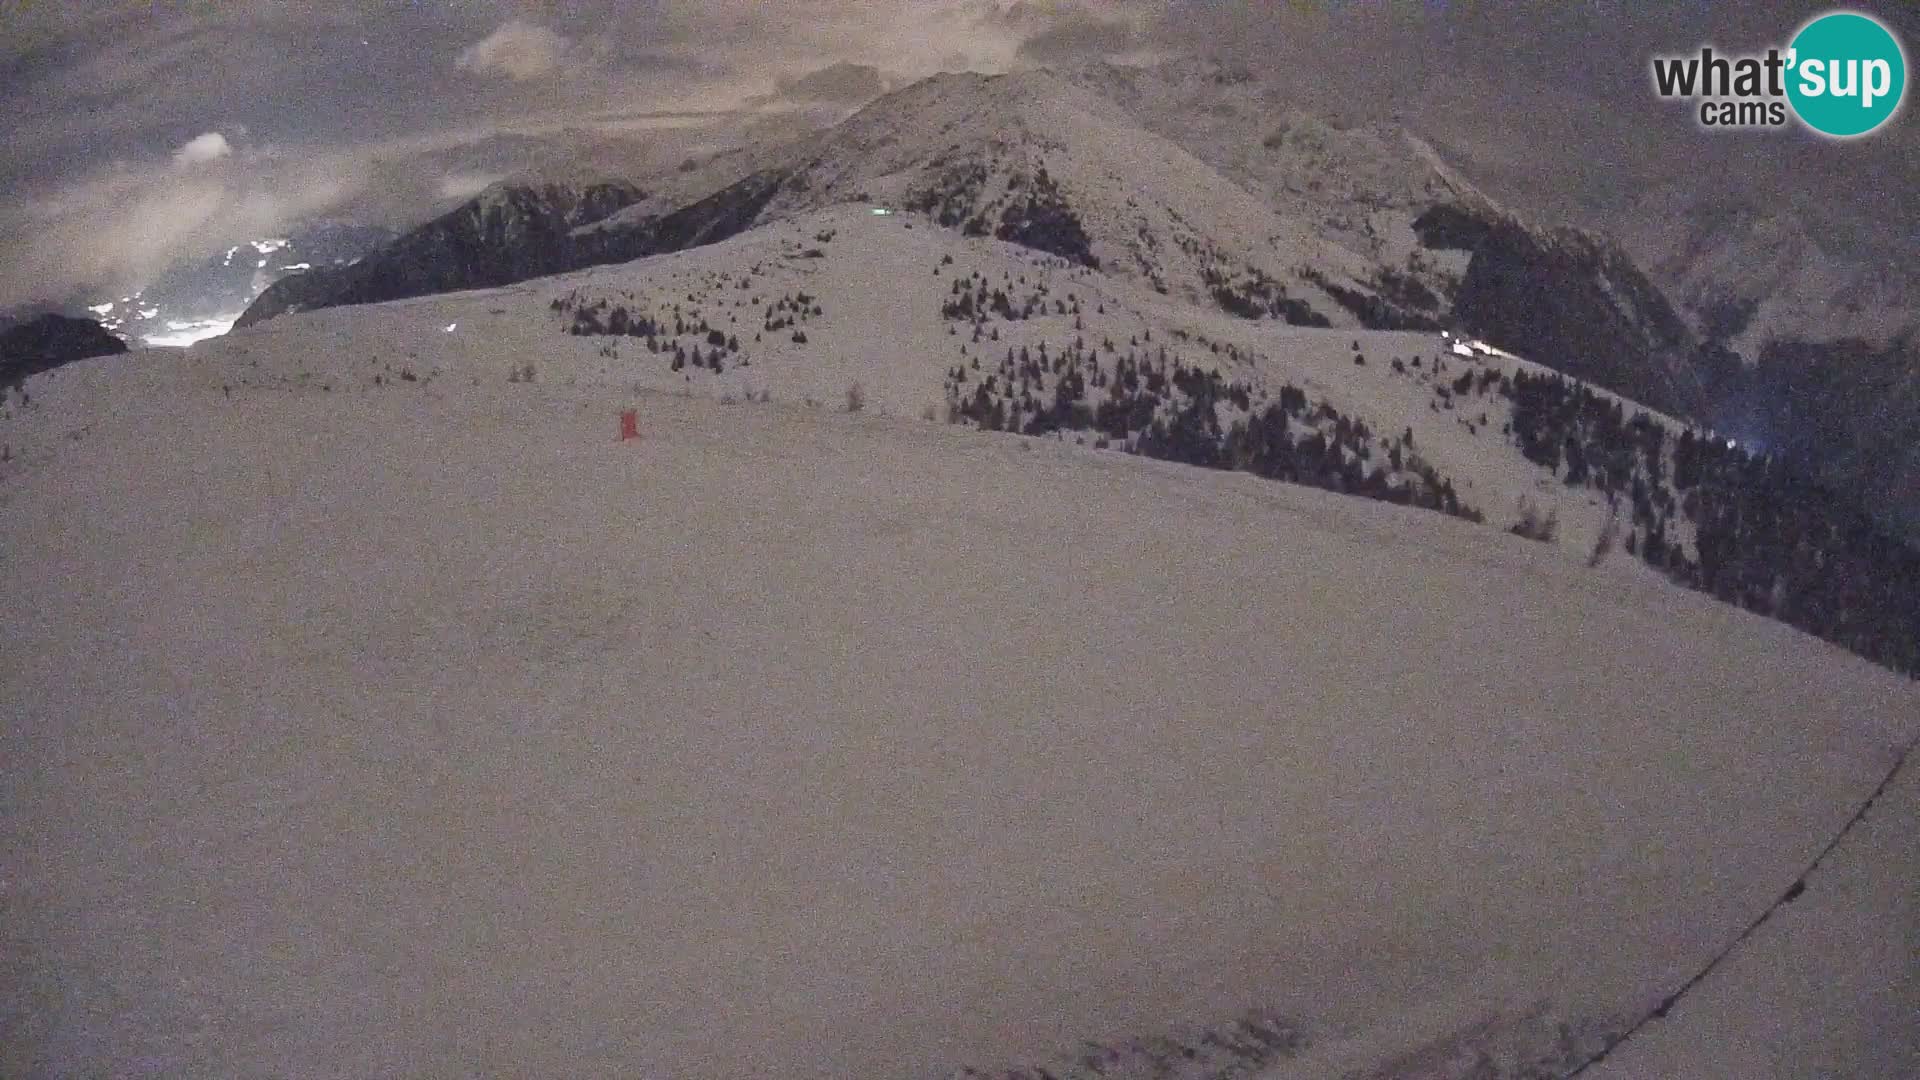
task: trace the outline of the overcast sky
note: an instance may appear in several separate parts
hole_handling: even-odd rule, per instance
[[[768,112],[797,106],[822,119],[902,82],[943,70],[1001,71],[1024,65],[1219,52],[1320,106],[1368,115],[1398,111],[1528,185],[1542,153],[1565,158],[1537,174],[1551,195],[1603,198],[1616,179],[1693,156],[1739,159],[1728,183],[1816,190],[1843,181],[1835,197],[1904,208],[1916,180],[1914,122],[1847,148],[1791,136],[1701,136],[1679,112],[1657,108],[1648,89],[1647,56],[1713,43],[1737,50],[1777,44],[1824,5],[1773,2],[1719,5],[1601,0],[1394,3],[1222,2],[1215,0],[666,0],[509,3],[501,0],[401,3],[294,2],[262,4],[0,0],[0,93],[9,123],[0,172],[0,307],[151,272],[172,259],[326,214],[404,224],[511,171],[566,156],[608,167],[661,163],[738,137]],[[1853,5],[1886,16],[1910,40],[1920,31],[1911,6],[1893,1]]]

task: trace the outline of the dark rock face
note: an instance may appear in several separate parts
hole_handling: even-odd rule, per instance
[[[128,352],[126,343],[103,329],[96,321],[46,314],[0,333],[0,386],[16,385],[28,376],[86,358]]]
[[[1481,238],[1454,302],[1453,317],[1463,329],[1496,345],[1683,418],[1700,416],[1706,404],[1705,388],[1693,362],[1699,345],[1671,304],[1620,249],[1578,229],[1534,231],[1513,220],[1494,223]]]
[[[643,198],[639,189],[627,183],[608,183],[576,188],[555,185],[509,187],[487,192],[351,265],[314,271],[282,279],[257,298],[236,324],[243,327],[281,314],[323,307],[376,302],[464,289],[492,287],[571,269],[569,233],[578,226],[604,217]]]
[[[755,174],[670,214],[617,225],[605,225],[578,231],[570,238],[572,269],[598,264],[620,262],[721,242],[751,228],[763,210],[792,178],[784,171],[774,170]]]
[[[604,219],[644,198],[644,192],[627,182],[584,187],[511,187],[490,191],[350,266],[284,278],[261,295],[236,324],[243,327],[286,313],[503,285],[606,263],[615,263],[722,241],[750,227],[788,177],[776,171],[756,174],[670,214],[609,224]]]
[[[1470,252],[1477,249],[1495,224],[1485,212],[1450,203],[1435,204],[1413,221],[1412,226],[1422,245],[1435,250],[1461,250]]]

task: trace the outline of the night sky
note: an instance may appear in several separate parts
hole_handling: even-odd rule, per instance
[[[0,92],[10,122],[0,169],[0,307],[134,281],[174,260],[325,215],[403,227],[504,175],[563,162],[609,171],[646,170],[766,132],[792,133],[790,109],[823,123],[877,93],[935,72],[1210,54],[1251,67],[1307,107],[1360,120],[1397,118],[1482,167],[1474,178],[1522,208],[1569,218],[1600,213],[1649,181],[1679,176],[1747,198],[1798,203],[1872,242],[1913,243],[1912,191],[1920,188],[1916,127],[1905,117],[1879,135],[1843,147],[1791,132],[1704,137],[1679,108],[1652,99],[1647,58],[1711,44],[1738,51],[1778,44],[1825,5],[1586,2],[1379,4],[949,0],[783,0],[658,0],[636,3],[514,4],[490,0],[402,5],[0,2]],[[1906,3],[1855,4],[1888,20],[1908,41],[1920,37],[1920,19]]]

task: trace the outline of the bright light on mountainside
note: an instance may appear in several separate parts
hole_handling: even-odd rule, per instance
[[[238,311],[221,318],[191,321],[168,320],[163,331],[148,333],[141,338],[145,345],[160,347],[184,347],[228,333],[238,317]]]

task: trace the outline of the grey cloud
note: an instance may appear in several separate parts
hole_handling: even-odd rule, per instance
[[[1079,15],[1062,20],[1028,37],[1022,42],[1019,51],[1023,58],[1043,64],[1069,63],[1125,54],[1138,48],[1143,40],[1131,23]]]
[[[481,75],[494,74],[517,80],[533,79],[552,74],[566,62],[571,44],[567,38],[543,26],[515,18],[503,24],[486,37],[463,51],[455,60],[456,68]]]
[[[52,196],[31,200],[9,228],[0,230],[9,258],[0,271],[0,297],[62,296],[65,291],[90,284],[112,286],[141,279],[188,252],[197,253],[221,244],[273,233],[283,224],[323,211],[351,195],[366,179],[365,161],[268,151],[196,157],[186,169],[107,169],[65,186]]]
[[[879,68],[869,65],[842,62],[793,78],[782,78],[777,81],[778,96],[793,100],[806,100],[858,104],[879,96],[887,91],[888,83]]]
[[[1648,49],[1771,42],[1797,25],[1807,8],[1780,0],[1712,8],[1612,0],[1519,0],[1499,5],[1282,4],[1202,0],[670,0],[589,0],[537,8],[510,0],[370,7],[314,1],[198,8],[78,1],[19,6],[0,39],[0,94],[10,111],[0,168],[0,307],[36,287],[57,289],[82,274],[127,273],[176,249],[213,245],[235,220],[259,221],[270,211],[378,214],[385,225],[417,220],[484,176],[505,175],[550,158],[582,159],[611,171],[729,143],[739,128],[730,111],[773,96],[794,108],[784,126],[826,117],[901,82],[950,68],[988,71],[1146,53],[1217,55],[1251,69],[1299,107],[1366,118],[1399,115],[1528,184],[1536,159],[1554,159],[1552,185],[1601,193],[1627,189],[1649,172],[1727,168],[1749,188],[1826,184],[1887,207],[1890,233],[1909,232],[1920,124],[1910,114],[1883,138],[1840,149],[1796,139],[1707,141],[1644,93]],[[204,134],[221,133],[234,152],[176,176],[173,153]],[[1863,0],[1911,40],[1920,40],[1920,11],[1895,0]]]

